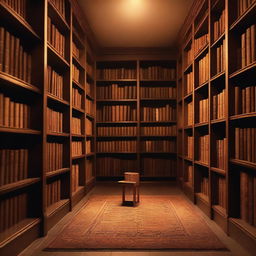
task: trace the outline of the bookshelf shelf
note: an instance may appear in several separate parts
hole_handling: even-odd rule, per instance
[[[205,202],[208,206],[209,204],[209,197],[206,195],[202,193],[196,193],[196,196],[200,199],[204,201],[204,204]]]
[[[211,82],[215,82],[216,81],[224,78],[226,73],[227,72],[223,71],[213,76],[212,77],[210,80]]]
[[[75,64],[76,65],[80,68],[78,69],[85,70],[84,66],[82,64],[77,58],[78,57],[72,56],[73,60],[73,61]]]
[[[183,73],[187,73],[192,70],[193,66],[193,62],[192,62],[188,64],[185,68],[183,72]]]
[[[251,162],[243,160],[237,159],[230,159],[230,163],[241,166],[247,168],[256,170],[256,163]]]
[[[76,44],[81,48],[85,47],[84,46],[84,42],[83,41],[75,30],[72,31],[73,37],[73,39]]]
[[[206,167],[208,168],[209,166],[209,164],[199,161],[194,161],[194,163],[201,166]]]
[[[95,117],[88,113],[86,113],[86,117],[92,120],[96,119],[95,118]]]
[[[88,153],[85,155],[87,158],[91,157],[95,155],[94,151],[93,153]]]
[[[184,160],[189,162],[193,162],[193,159],[186,156],[183,156],[183,158]]]
[[[61,210],[64,207],[69,204],[69,199],[63,199],[53,204],[48,207],[47,208],[46,212],[46,216],[49,217],[54,214]]]
[[[211,44],[211,48],[213,48],[217,47],[220,43],[222,41],[225,39],[225,32],[224,32]]]
[[[72,80],[73,85],[74,85],[83,91],[85,90],[83,86],[76,81],[74,80]]]
[[[81,155],[75,156],[72,156],[72,160],[81,159],[85,157],[85,154]]]
[[[47,136],[59,137],[68,138],[69,137],[69,133],[65,133],[53,132],[48,131],[47,134]]]
[[[209,48],[209,43],[208,43],[200,49],[196,54],[194,60],[197,60],[203,55],[207,52],[208,52]]]
[[[13,128],[0,126],[0,132],[5,133],[13,133],[18,134],[35,135],[41,135],[41,131],[31,129],[19,128]]]
[[[79,113],[79,114],[83,114],[86,112],[84,110],[77,107],[74,107],[73,105],[72,109],[73,111]]]
[[[85,138],[85,135],[79,134],[72,134],[71,136],[75,138]],[[86,137],[88,137],[87,135]]]
[[[256,68],[256,62],[254,62],[252,63],[247,66],[236,71],[231,74],[230,74],[229,78],[233,79],[238,78],[245,76],[250,73],[255,72]]]
[[[70,169],[68,168],[61,168],[63,169],[54,170],[56,171],[46,172],[46,178],[49,179],[47,178],[52,178],[52,177],[64,174],[70,171]]]
[[[137,152],[124,151],[120,151],[116,152],[112,151],[114,152],[96,152],[96,154],[137,154]]]
[[[226,209],[219,205],[214,205],[212,206],[213,210],[217,212],[225,218],[227,218],[227,216]]]
[[[225,123],[226,119],[224,118],[220,119],[215,119],[210,121],[212,125],[213,123],[213,125],[216,124]]]
[[[63,67],[65,71],[66,70],[70,67],[70,65],[56,50],[50,43],[47,43],[48,49],[49,50],[48,53],[49,62],[54,64],[56,66],[63,69]]]
[[[97,139],[114,138],[134,138],[138,136],[136,135],[109,135],[107,136],[97,136]]]
[[[137,100],[135,99],[97,99],[97,102],[101,103],[102,101],[102,103],[107,102],[129,102],[134,103],[132,102],[137,102]]]
[[[206,12],[201,21],[196,28],[194,32],[194,35],[196,35],[200,33],[203,28],[204,30],[204,27],[208,26],[208,19],[209,17],[208,12]]]
[[[195,126],[195,128],[199,128],[208,126],[210,124],[208,122],[204,122],[202,123],[197,123],[193,126]]]
[[[206,86],[210,85],[209,84],[209,80],[207,80],[207,81],[197,86],[194,91],[197,92],[203,89],[204,90]]]
[[[86,94],[86,97],[91,100],[94,101],[94,97],[92,95],[88,94]]]
[[[137,124],[137,122],[135,121],[115,121],[117,122],[111,121],[97,121],[97,124],[113,124],[111,125],[120,124]]]
[[[49,93],[48,92],[47,97],[48,99],[57,103],[58,104],[64,105],[65,107],[69,107],[69,102],[60,98],[57,97]]]
[[[134,79],[112,79],[108,80],[104,79],[97,79],[97,82],[105,82],[109,83],[110,82],[114,83],[117,82],[117,83],[122,82],[135,82],[138,80]]]
[[[143,98],[139,99],[142,101],[176,101],[176,98]]]
[[[139,123],[144,124],[157,124],[155,123],[160,124],[172,124],[176,123],[176,120],[171,120],[167,121],[142,121]]]
[[[251,112],[253,113],[248,113],[236,115],[230,116],[230,120],[234,120],[232,121],[238,120],[255,118],[256,116],[256,112]]]
[[[212,171],[219,174],[223,176],[226,176],[226,171],[222,169],[214,167],[211,167],[211,171]]]

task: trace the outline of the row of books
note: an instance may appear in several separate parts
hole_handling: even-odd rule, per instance
[[[201,178],[200,187],[200,192],[205,195],[208,196],[209,196],[209,178],[207,177],[203,177]]]
[[[81,119],[76,117],[72,117],[72,134],[82,134],[82,121]]]
[[[47,110],[47,129],[48,131],[62,133],[63,131],[63,113],[61,112],[56,111],[48,107]]]
[[[52,22],[51,18],[49,16],[48,18],[47,31],[47,35],[48,41],[54,48],[62,57],[65,57],[65,37],[59,30]]]
[[[57,180],[52,182],[48,184],[47,183],[46,190],[46,206],[48,207],[53,204],[61,200],[61,180],[59,179]]]
[[[155,158],[149,157],[143,157],[142,160],[143,176],[148,177],[175,177],[176,175],[176,160],[172,159]]]
[[[203,135],[205,136],[201,136],[199,137],[198,150],[198,159],[199,161],[204,163],[207,164],[209,163],[209,135]]]
[[[96,89],[97,99],[136,99],[136,95],[137,95],[136,91],[137,91],[136,85],[132,85],[114,84],[111,84],[102,86],[98,85]]]
[[[75,107],[81,109],[82,109],[82,93],[77,89],[73,87],[72,90],[72,103],[73,107]]]
[[[136,79],[136,69],[134,68],[127,68],[121,67],[123,68],[101,68],[97,69],[97,79],[100,80],[107,80],[124,79]]]
[[[225,29],[225,9],[223,9],[218,19],[219,20],[214,21],[213,28],[213,40],[215,41],[224,33]]]
[[[91,119],[86,118],[86,122],[85,125],[86,129],[85,127],[86,135],[93,135],[93,121],[89,120]]]
[[[147,66],[149,67],[144,67],[140,68],[140,75],[141,79],[150,80],[175,80],[176,78],[176,69],[174,68],[158,66]]]
[[[29,155],[28,149],[24,149],[20,148],[18,149],[0,149],[0,186],[4,186],[3,185],[12,183],[28,178],[28,153]]]
[[[2,232],[10,228],[21,221],[27,218],[28,214],[27,215],[28,195],[27,193],[22,193],[11,197],[3,198],[1,198],[0,203],[0,232]]]
[[[86,159],[86,182],[89,182],[94,176],[94,169],[93,171],[94,165],[94,160],[92,159]]]
[[[209,34],[207,34],[209,33],[205,34],[198,38],[195,38],[194,43],[195,54],[196,54],[202,49],[209,43]]]
[[[147,126],[141,127],[141,135],[152,136],[176,136],[177,129],[176,125],[169,126],[169,125],[167,126]]]
[[[2,0],[2,2],[3,2],[13,9],[15,12],[25,19],[27,18],[27,10],[26,12],[27,1],[25,0],[17,0],[13,1],[7,0]]]
[[[112,156],[110,157],[101,157],[97,159],[97,177],[105,177],[109,176],[114,177],[120,177],[124,176],[124,172],[127,171],[136,171],[137,169],[137,160],[133,158],[123,158],[116,156]]]
[[[185,167],[186,172],[185,177],[186,175],[185,180],[192,188],[193,180],[193,166],[191,165],[186,165],[186,169]]]
[[[193,79],[194,81],[193,76],[194,75],[193,71],[190,72],[185,75],[186,82],[185,95],[186,95],[192,92],[193,90]]]
[[[184,59],[185,67],[187,67],[191,62],[192,64],[193,58],[193,52],[191,46],[190,47],[187,51],[186,49],[184,55]]]
[[[145,140],[141,141],[141,150],[144,152],[175,152],[176,150],[176,141],[166,140]]]
[[[236,115],[241,114],[253,112],[256,112],[256,84],[255,86],[251,85],[253,86],[247,86],[243,87],[237,86],[235,88],[235,103],[236,101],[235,108],[235,113]]]
[[[150,86],[144,87],[145,86],[141,87],[141,98],[176,98],[176,87],[163,87],[159,86],[155,87],[152,86],[148,87]]]
[[[204,57],[199,60],[198,65],[198,85],[200,85],[207,81],[209,78],[209,53],[207,53]]]
[[[207,122],[209,119],[209,99],[207,98],[205,99],[203,99],[199,101],[199,123]]]
[[[137,132],[137,127],[135,126],[115,126],[113,127],[97,127],[97,135],[100,136],[132,136],[136,136]]]
[[[48,75],[48,81],[47,86],[48,84],[47,91],[50,93],[59,98],[63,99],[63,76],[57,73],[52,67],[48,65],[47,73]]]
[[[193,102],[189,102],[187,105],[187,125],[189,126],[193,125],[194,120],[193,115],[194,114],[193,109]]]
[[[75,66],[77,65],[72,64],[72,79],[78,83],[80,83],[80,70]]]
[[[48,172],[49,172],[61,169],[63,168],[63,145],[62,143],[52,142],[47,142],[46,147],[46,159],[47,159],[45,168],[47,173]]]
[[[242,128],[236,127],[235,130],[235,158],[238,159],[247,161],[256,163],[256,149],[255,151],[256,143],[256,128]]]
[[[136,152],[137,150],[137,141],[135,140],[116,140],[114,141],[97,141],[97,152]]]
[[[227,143],[227,139],[225,138],[221,139],[218,139],[216,140],[215,149],[214,151],[216,155],[216,158],[214,162],[216,163],[216,167],[221,169],[225,169],[225,160]]]
[[[79,60],[80,58],[80,50],[78,46],[77,48],[77,46],[73,41],[72,43],[72,52],[73,56]]]
[[[92,141],[91,140],[87,140],[86,143],[86,154],[89,154],[93,152],[92,145]]]
[[[237,7],[238,17],[239,17],[256,1],[254,0],[237,0]]]
[[[72,157],[79,156],[81,156],[83,153],[83,142],[81,141],[72,141],[71,146],[71,151]]]
[[[225,39],[224,39],[222,44],[218,47],[216,49],[216,74],[217,74],[225,70],[225,61],[226,57],[225,52]]]
[[[151,107],[143,106],[141,108],[141,112],[142,110],[141,116],[141,120],[144,121],[169,121],[176,120],[176,108],[169,104],[167,104],[165,105],[160,107],[150,106]]]
[[[222,208],[226,209],[227,205],[226,196],[226,178],[224,177],[219,176],[217,179],[217,181],[215,185],[216,186],[215,189],[216,187],[216,192],[215,196],[217,197],[217,204],[221,206]]]
[[[55,7],[60,13],[65,19],[65,10],[66,12],[65,0],[49,0]]]
[[[24,103],[22,103],[18,102],[2,93],[0,93],[0,126],[2,126],[14,128],[30,128],[30,114],[31,110],[30,106]]]
[[[31,54],[26,51],[21,42],[20,38],[17,37],[3,27],[0,26],[0,70],[6,73],[16,77],[30,84],[31,84],[32,64],[32,58]]]
[[[72,193],[76,192],[79,186],[79,164],[72,164],[71,179],[72,183],[71,185],[71,189]]]
[[[212,111],[213,119],[220,119],[225,117],[225,90],[224,88],[221,92],[215,95],[213,95],[213,99],[212,104],[213,109]]]
[[[87,81],[86,86],[86,94],[87,94],[92,97],[94,97],[94,87],[92,83],[88,83]]]
[[[191,159],[193,158],[193,136],[187,136],[187,146],[186,150],[187,148],[186,156]]]
[[[86,113],[90,115],[94,116],[94,102],[92,100],[86,99],[85,104],[86,104],[85,108],[86,106],[85,110],[86,108]]]
[[[256,226],[256,199],[255,195],[256,187],[256,176],[242,171],[240,173],[240,218],[246,222],[254,226]]]
[[[256,61],[256,24],[254,24],[247,28],[245,32],[241,34],[241,68],[243,68],[248,65]]]
[[[130,105],[100,105],[102,106],[97,106],[97,120],[100,121],[114,121],[112,122],[119,121],[136,121],[137,117],[136,119],[137,113],[136,106]]]

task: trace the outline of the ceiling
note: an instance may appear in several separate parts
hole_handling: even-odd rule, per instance
[[[115,48],[131,48],[144,47],[148,48],[171,47],[187,15],[193,1],[194,0],[78,0],[79,3],[85,15],[89,25],[99,46],[104,48],[108,47]]]

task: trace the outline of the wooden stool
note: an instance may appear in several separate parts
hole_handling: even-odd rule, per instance
[[[122,195],[122,201],[123,205],[127,202],[129,202],[125,200],[126,188],[126,186],[132,186],[133,188],[133,206],[135,206],[138,202],[139,204],[139,173],[133,172],[126,172],[124,173],[125,179],[126,180],[118,181],[118,183],[122,184],[123,188]]]

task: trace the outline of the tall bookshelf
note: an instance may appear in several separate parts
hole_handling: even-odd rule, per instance
[[[17,6],[15,1],[1,1],[0,6],[1,20],[4,25],[0,27],[0,78],[1,82],[0,95],[0,138],[1,142],[0,155],[1,162],[0,207],[1,216],[0,245],[1,255],[16,255],[37,237],[43,235],[74,207],[77,202],[87,193],[94,183],[94,157],[87,163],[88,159],[95,149],[87,154],[86,147],[86,141],[94,141],[95,130],[94,123],[89,131],[87,121],[89,115],[86,103],[86,98],[91,98],[93,103],[91,108],[95,108],[94,99],[94,57],[88,45],[84,27],[79,22],[73,4],[67,0],[60,1],[48,0],[43,1],[19,0]]]
[[[179,183],[188,197],[211,218],[219,224],[225,232],[239,241],[244,241],[243,245],[250,251],[255,251],[256,237],[255,218],[256,214],[255,203],[256,180],[255,171],[255,121],[256,117],[255,98],[255,89],[253,75],[256,71],[255,40],[255,23],[256,5],[255,1],[244,1],[206,0],[196,2],[190,16],[182,30],[183,36],[180,40],[182,46],[178,57],[177,80],[178,88],[177,105],[178,115],[182,116],[178,122],[178,173],[177,178]]]
[[[119,178],[123,176],[124,171],[139,171],[143,178],[167,178],[175,177],[176,163],[176,73],[176,61],[149,61],[135,60],[133,61],[98,61],[97,64],[97,132],[97,177],[102,178]]]

